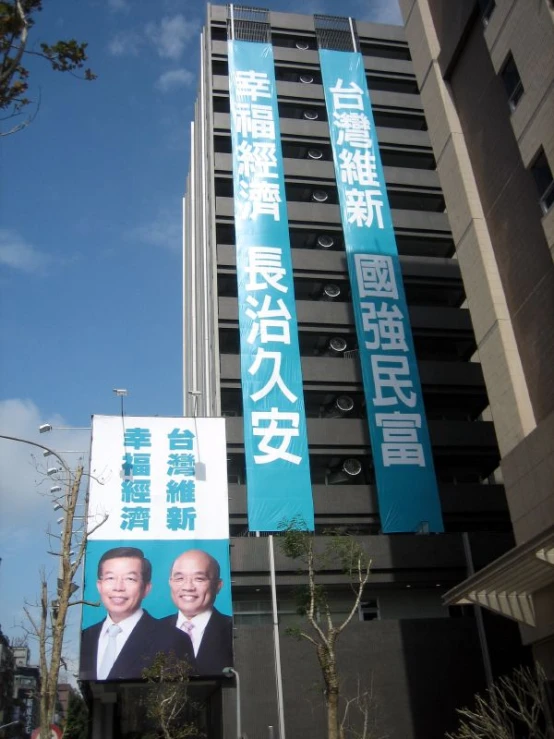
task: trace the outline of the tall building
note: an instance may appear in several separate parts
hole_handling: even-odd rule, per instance
[[[241,317],[246,307],[242,292],[241,237],[237,223],[236,132],[232,127],[230,94],[238,76],[229,74],[229,39],[270,44],[274,62],[279,131],[291,253],[298,341],[316,535],[334,526],[359,537],[372,556],[372,574],[357,618],[341,636],[339,652],[346,696],[353,696],[359,681],[371,686],[378,707],[374,714],[383,732],[399,739],[434,739],[455,726],[455,708],[468,704],[490,678],[523,661],[516,624],[492,611],[443,604],[443,595],[514,546],[510,516],[498,469],[503,447],[513,411],[525,417],[525,398],[518,402],[484,373],[483,350],[489,328],[469,314],[475,294],[484,289],[482,267],[472,285],[463,283],[465,266],[456,251],[463,227],[437,170],[437,151],[430,137],[436,114],[419,92],[423,82],[411,61],[419,62],[416,30],[412,51],[402,28],[339,19],[210,5],[203,35],[199,92],[191,134],[191,159],[184,208],[184,366],[185,416],[227,416],[235,665],[241,679],[243,730],[250,737],[268,736],[268,726],[285,725],[287,736],[318,739],[324,735],[323,697],[315,652],[286,635],[287,627],[297,622],[294,590],[305,580],[275,544],[278,629],[272,622],[269,540],[248,523],[247,503],[253,488],[245,459],[252,430],[244,422],[243,390],[248,377],[241,365]],[[429,526],[423,515],[420,527],[392,533],[383,513],[384,500],[376,480],[379,470],[370,440],[363,373],[364,354],[356,327],[355,287],[347,268],[345,230],[322,76],[322,50],[360,51],[370,96],[421,383],[445,532]],[[345,614],[353,595],[339,572],[324,572],[335,612]],[[222,705],[224,736],[234,736],[235,692],[224,687]],[[417,496],[408,479],[395,492],[407,509]],[[285,498],[289,491],[277,478],[267,493]],[[524,379],[514,343],[514,365],[505,371]],[[505,426],[500,426],[494,407],[505,399]],[[282,677],[282,701],[275,684],[278,667]],[[492,303],[484,302],[483,312],[492,321]]]
[[[481,0],[456,3],[456,13],[446,0],[401,0],[406,29],[440,181],[442,186],[488,394],[501,457],[501,469],[515,536],[515,547],[450,591],[445,599],[448,604],[478,603],[519,623],[524,643],[532,645],[534,656],[554,680],[554,206],[554,5],[548,0],[531,3],[520,0]]]

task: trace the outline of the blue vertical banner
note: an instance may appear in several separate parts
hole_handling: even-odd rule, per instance
[[[249,528],[258,531],[276,531],[285,520],[302,519],[309,530],[313,530],[314,517],[309,465],[308,446],[286,201],[272,44],[229,40],[229,67],[237,273],[244,428]]]
[[[441,509],[423,400],[392,220],[362,57],[360,53],[320,49],[320,61],[327,109],[355,318],[382,527],[383,533],[427,531],[443,532]]]

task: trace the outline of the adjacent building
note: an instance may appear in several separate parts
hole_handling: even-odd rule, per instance
[[[444,600],[448,604],[478,603],[519,623],[524,643],[532,645],[534,656],[554,679],[554,333],[554,61],[554,9],[549,0],[531,3],[520,0],[486,0],[451,3],[440,0],[400,0],[422,104],[429,123],[429,134],[443,191],[470,313],[500,452],[502,476],[515,536],[515,547],[448,592]]]
[[[242,386],[239,299],[229,67],[229,37],[272,44],[304,402],[316,535],[334,526],[359,537],[372,555],[372,575],[357,618],[340,639],[345,695],[353,695],[359,681],[372,687],[376,705],[372,715],[382,732],[398,739],[437,739],[455,726],[455,708],[466,704],[491,678],[526,660],[517,626],[494,610],[477,608],[466,577],[514,554],[511,514],[516,526],[516,545],[521,541],[512,501],[508,507],[502,474],[510,490],[552,463],[551,383],[552,316],[552,230],[551,189],[538,194],[530,172],[504,161],[505,151],[516,157],[515,136],[504,146],[475,132],[474,148],[486,149],[487,160],[478,169],[484,180],[494,176],[488,209],[495,205],[494,194],[513,193],[495,222],[505,250],[509,277],[527,279],[511,306],[483,211],[466,151],[466,167],[453,181],[464,136],[454,124],[452,103],[445,114],[446,88],[428,2],[404,2],[408,35],[402,28],[319,16],[286,14],[236,6],[208,5],[184,209],[184,416],[226,416],[234,622],[235,666],[241,677],[243,732],[260,738],[284,726],[289,737],[318,738],[324,735],[323,697],[315,653],[286,635],[287,627],[297,622],[295,592],[303,578],[275,545],[278,628],[272,622],[269,539],[248,527],[245,436]],[[346,27],[352,48],[362,53],[406,296],[437,479],[444,533],[430,533],[425,525],[410,533],[385,534],[377,496],[376,469],[368,428],[360,352],[322,76],[321,49],[344,49]],[[217,714],[220,699],[223,736],[234,736],[235,690],[213,686],[212,707]],[[341,574],[330,570],[324,574],[337,614],[347,612],[352,595]],[[489,109],[467,82],[464,89],[468,126],[485,125]],[[466,70],[475,87],[486,83],[479,64]],[[528,143],[526,163],[543,162],[537,146]],[[534,598],[535,613],[548,610],[548,600],[539,593]],[[543,143],[546,160],[552,162],[552,131]],[[546,573],[550,549],[544,548],[544,559],[532,558]],[[517,221],[524,201],[531,226]],[[533,296],[534,311],[526,319],[525,297]],[[502,98],[502,116],[510,126],[508,100]],[[525,179],[525,195],[520,194],[512,175]],[[422,6],[427,8],[426,37],[421,30]],[[512,598],[503,599],[529,605],[532,595]],[[278,670],[282,678],[282,701],[275,683]],[[459,42],[449,60],[461,59]],[[408,502],[412,491],[408,482],[403,492]],[[442,19],[461,15],[450,8]],[[534,106],[539,106],[540,94],[533,89]],[[518,131],[530,130],[526,117]],[[521,307],[521,323],[511,317]],[[530,245],[528,254],[514,243]],[[542,64],[543,78],[552,65]],[[527,352],[517,343],[527,339]]]
[[[40,706],[40,672],[38,667],[29,664],[30,658],[30,649],[25,645],[12,647],[15,669],[13,678],[14,700],[14,707],[12,720],[19,721],[21,725],[20,731],[22,737],[28,738],[39,724]]]
[[[0,627],[0,725],[4,725],[12,720],[13,704],[13,689],[14,659],[13,652],[8,639],[3,633]]]

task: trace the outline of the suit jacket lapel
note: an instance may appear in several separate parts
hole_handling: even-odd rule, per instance
[[[140,677],[143,666],[142,661],[142,656],[148,644],[148,635],[152,630],[153,623],[146,610],[132,631],[112,667],[108,679],[112,679],[117,678],[118,674],[135,674]]]

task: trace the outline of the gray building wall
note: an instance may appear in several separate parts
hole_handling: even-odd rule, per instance
[[[429,127],[429,132],[451,221],[461,273],[476,334],[478,351],[491,403],[491,411],[502,456],[501,467],[517,544],[524,544],[552,529],[554,522],[554,382],[554,207],[545,213],[539,203],[539,195],[531,171],[536,156],[543,151],[552,171],[554,164],[554,12],[548,0],[531,3],[521,0],[497,0],[484,24],[476,1],[470,0],[453,4],[444,0],[400,0]],[[537,627],[521,629],[526,642],[534,644],[536,655],[554,676],[554,621],[550,606],[554,585],[536,595]],[[511,53],[524,90],[516,106],[510,107],[502,79],[504,66]]]
[[[445,210],[444,195],[420,96],[403,28],[358,23],[395,227],[430,426],[447,534],[434,536],[385,536],[381,534],[360,372],[338,208],[322,87],[283,79],[293,71],[319,70],[312,16],[271,13],[290,231],[317,531],[337,525],[358,536],[372,557],[372,576],[364,598],[376,604],[375,620],[355,620],[342,636],[339,651],[347,695],[353,694],[359,677],[374,690],[379,727],[398,739],[431,739],[454,727],[455,707],[463,705],[483,686],[482,659],[472,612],[455,613],[441,605],[441,594],[465,577],[467,570],[460,531],[469,530],[475,565],[483,566],[513,545],[503,487],[494,476],[500,457],[493,424],[482,417],[489,403],[482,368],[474,355],[481,339],[467,309],[462,266],[456,258],[452,218]],[[208,21],[203,37],[202,77],[192,136],[192,163],[185,196],[184,299],[185,413],[226,415],[230,505],[231,553],[235,617],[235,655],[242,686],[244,730],[250,738],[267,736],[267,725],[277,726],[274,654],[270,619],[267,539],[248,532],[240,377],[226,41],[226,8],[208,5]],[[286,727],[288,736],[322,737],[324,716],[320,676],[313,651],[284,634],[294,619],[294,590],[304,579],[281,553],[276,540],[276,564]],[[329,485],[331,471],[349,455],[363,460],[363,478],[352,484]],[[502,646],[491,633],[491,654],[496,670],[505,666],[503,644],[519,642],[510,624],[494,622],[490,630],[502,635]],[[340,613],[348,601],[348,583],[340,573],[325,570],[323,578]],[[342,392],[355,397],[355,413],[350,418],[329,418],[324,405]],[[223,737],[234,736],[235,689],[222,685]],[[326,346],[333,335],[346,337],[351,351],[347,357],[330,357]],[[339,302],[322,302],[318,296],[326,281],[342,285]],[[313,187],[324,187],[331,195],[330,205],[309,202]],[[333,235],[338,244],[332,249],[317,248],[316,239],[322,233]],[[321,113],[319,121],[302,120],[302,110],[307,106]],[[316,162],[306,157],[308,147],[321,147],[325,156]],[[296,39],[309,39],[312,48],[304,52],[293,46]]]

